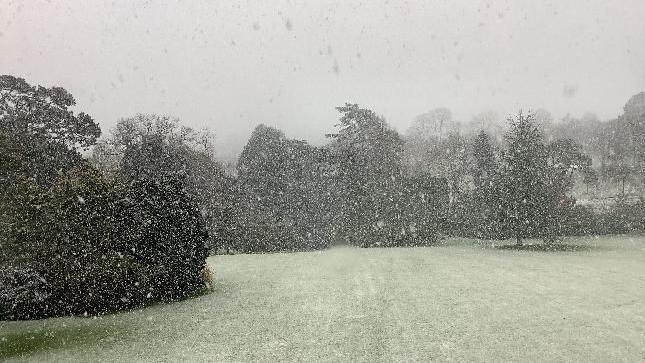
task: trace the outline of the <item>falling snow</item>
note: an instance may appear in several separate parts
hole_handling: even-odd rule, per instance
[[[635,89],[644,57],[641,2],[611,7],[573,3],[535,4],[404,4],[352,2],[295,4],[203,2],[118,4],[8,3],[0,14],[1,67],[12,74],[0,75],[0,361],[639,361],[645,357],[642,314],[645,305],[645,92]],[[595,19],[593,28],[578,20]]]

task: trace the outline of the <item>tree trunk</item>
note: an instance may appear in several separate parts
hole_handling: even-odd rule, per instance
[[[521,246],[523,245],[522,238],[520,235],[521,234],[516,234],[516,246]]]

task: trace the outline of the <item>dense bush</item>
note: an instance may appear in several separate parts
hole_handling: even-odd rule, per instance
[[[599,224],[600,218],[592,208],[583,206],[575,206],[570,209],[561,222],[562,228],[562,235],[567,236],[581,236],[601,233],[602,229]]]
[[[150,301],[181,297],[203,286],[200,273],[206,258],[206,234],[195,206],[177,186],[161,186],[153,184],[137,183],[120,190],[104,180],[101,174],[86,163],[60,176],[52,187],[46,189],[25,178],[15,183],[6,202],[8,227],[0,237],[0,260],[2,268],[0,275],[0,319],[30,319],[73,314],[94,314],[126,308]]]
[[[595,234],[619,234],[630,233],[645,232],[645,205],[642,201],[632,204],[620,203],[612,207],[600,210],[596,212],[596,218],[597,224]]]
[[[100,174],[85,164],[61,176],[51,188],[45,189],[26,179],[21,180],[13,187],[9,226],[3,240],[2,257],[6,282],[3,286],[1,317],[15,319],[35,318],[57,315],[88,313],[105,309],[107,304],[114,303],[104,295],[128,279],[120,274],[127,274],[127,259],[122,261],[111,247],[111,228],[112,206],[115,197],[114,190],[102,178]],[[19,290],[21,284],[34,287],[28,294]],[[121,304],[120,299],[126,295],[121,294],[114,304]]]
[[[575,206],[569,209],[560,222],[562,235],[568,236],[600,235],[634,233],[645,232],[645,208],[642,202],[632,204],[628,204],[622,203],[597,209],[586,206]]]
[[[221,239],[219,253],[232,253],[241,252],[245,253],[260,252],[301,251],[328,248],[330,241],[330,226],[318,222],[315,217],[322,211],[311,208],[295,208],[289,204],[285,197],[274,197],[261,194],[247,186],[240,185],[239,180],[233,192],[233,205],[226,215],[228,219],[220,223],[227,228],[220,235]],[[301,197],[310,197],[305,194]]]
[[[153,180],[146,179],[133,181],[124,195],[117,203],[113,227],[116,235],[114,241],[116,250],[121,254],[133,258],[144,270],[144,280],[139,281],[148,298],[167,300],[182,297],[204,286],[200,273],[205,267],[205,260],[208,255],[208,235],[196,203],[184,192],[182,183],[176,180],[170,180],[163,183]]]
[[[397,180],[397,187],[382,195],[386,202],[381,204],[388,207],[379,209],[378,219],[370,225],[364,225],[359,237],[352,243],[363,247],[390,247],[427,246],[437,242],[439,233],[443,226],[442,220],[446,212],[445,208],[447,204],[447,182],[443,179],[427,177],[409,176]]]

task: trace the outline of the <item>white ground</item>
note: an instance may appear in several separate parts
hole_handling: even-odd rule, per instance
[[[193,299],[100,318],[63,318],[32,322],[0,322],[0,350],[19,333],[27,340],[31,336],[49,339],[49,345],[12,358],[21,360],[126,361],[279,360],[332,361],[345,360],[536,361],[645,361],[645,238],[613,237],[598,239],[574,239],[567,242],[591,247],[578,252],[535,252],[502,250],[465,241],[452,241],[445,246],[407,249],[376,249],[338,248],[320,252],[262,255],[217,256],[209,259],[217,280],[214,293]]]

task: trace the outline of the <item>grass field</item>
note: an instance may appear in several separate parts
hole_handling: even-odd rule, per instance
[[[109,361],[281,360],[332,361],[342,360],[537,361],[645,361],[645,237],[604,237],[566,240],[570,247],[558,251],[518,250],[464,240],[452,240],[441,246],[424,248],[367,249],[340,247],[325,251],[287,254],[220,256],[208,259],[217,275],[213,293],[180,302],[96,318],[63,318],[26,322],[0,322],[0,360]]]

